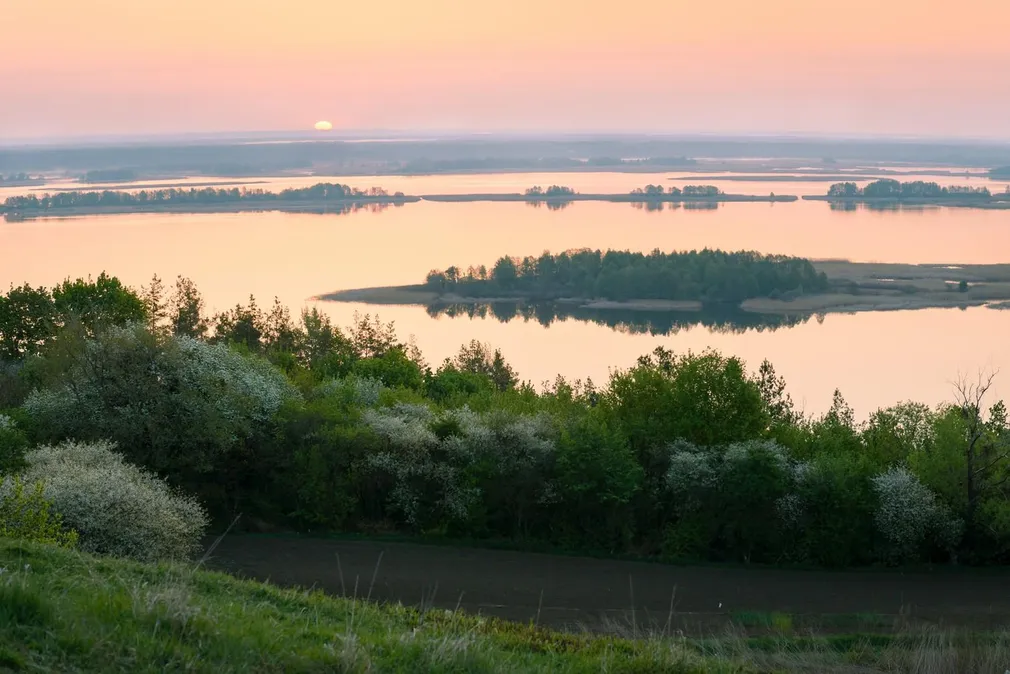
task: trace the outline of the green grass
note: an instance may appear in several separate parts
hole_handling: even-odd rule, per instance
[[[697,673],[758,671],[743,663],[726,658],[706,657],[684,640],[654,638],[637,640],[566,633],[447,611],[428,611],[328,597],[320,593],[284,589],[176,565],[142,565],[33,544],[0,540],[0,663],[0,671],[165,672],[643,672]]]
[[[315,591],[291,590],[173,564],[147,565],[0,538],[0,672],[275,672],[450,672],[471,673],[541,672],[692,673],[797,672],[958,674],[962,672],[1004,672],[1010,661],[1010,633],[951,632],[936,628],[891,634],[862,634],[857,626],[877,623],[885,618],[876,615],[820,616],[823,626],[852,628],[852,634],[820,634],[809,626],[807,616],[758,612],[734,614],[737,626],[707,639],[688,639],[669,634],[635,638],[568,633],[445,610],[422,611],[397,605],[381,606],[359,600],[334,598]],[[745,622],[768,631],[756,636],[743,629]]]

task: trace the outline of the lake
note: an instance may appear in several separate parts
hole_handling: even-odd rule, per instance
[[[180,273],[196,281],[211,309],[222,309],[255,295],[264,306],[276,296],[294,311],[313,304],[310,297],[338,289],[420,282],[431,268],[494,262],[501,254],[526,255],[581,247],[670,250],[709,247],[860,261],[978,263],[1010,262],[1010,212],[934,207],[887,211],[833,211],[826,202],[793,203],[727,203],[710,210],[668,207],[656,212],[618,203],[578,202],[558,211],[519,203],[422,203],[336,215],[265,212],[209,214],[125,214],[0,223],[0,283],[53,284],[67,277],[95,275],[104,270],[138,287],[156,273],[168,282]],[[473,337],[500,347],[522,377],[538,384],[559,374],[604,383],[611,368],[631,365],[636,357],[660,345],[679,351],[712,347],[743,357],[754,368],[767,356],[786,379],[796,404],[814,414],[825,411],[837,386],[862,418],[876,408],[910,398],[933,404],[950,398],[952,379],[984,369],[1010,367],[1010,312],[984,308],[833,315],[785,327],[728,331],[681,324],[670,334],[655,334],[570,318],[544,326],[535,320],[429,316],[424,308],[315,303],[342,325],[350,323],[355,311],[376,313],[395,322],[401,336],[413,335],[430,362],[436,365]],[[360,187],[376,185],[409,193],[515,192],[535,184],[562,184],[583,191],[623,192],[648,183],[683,185],[675,179],[689,174],[515,174],[330,179]],[[821,194],[827,183],[720,181],[714,176],[704,181],[736,194]],[[312,184],[326,178],[294,176],[249,186],[273,190]],[[923,178],[947,184],[985,184],[1001,192],[1005,183],[977,178]],[[997,381],[997,393],[1010,391],[1007,373]],[[25,193],[28,188],[5,188],[2,192]]]

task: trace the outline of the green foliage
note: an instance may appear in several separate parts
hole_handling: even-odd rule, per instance
[[[43,387],[33,392],[24,405],[34,421],[38,441],[57,442],[65,438],[94,441],[108,439],[117,443],[128,459],[212,500],[215,511],[229,507],[222,501],[241,488],[241,481],[254,478],[245,452],[270,431],[272,417],[285,401],[298,395],[279,372],[258,357],[245,357],[222,345],[212,345],[189,338],[153,334],[139,326],[109,330],[85,342],[64,363],[59,361]]]
[[[76,531],[64,527],[62,517],[53,510],[53,503],[45,497],[43,482],[28,483],[19,476],[7,477],[0,476],[0,538],[8,538],[50,544],[65,547],[72,547],[77,544],[78,536]]]
[[[11,416],[0,412],[0,475],[9,474],[21,469],[23,465],[23,456],[29,444],[27,436]]]
[[[403,348],[393,347],[377,356],[357,360],[351,368],[351,373],[360,378],[377,380],[392,388],[404,388],[418,390],[423,387],[423,374],[418,364],[410,359]]]
[[[557,473],[558,495],[563,506],[558,518],[567,532],[566,536],[580,544],[606,549],[620,549],[627,546],[632,534],[632,519],[629,506],[633,496],[642,486],[643,470],[636,460],[625,437],[599,412],[592,410],[582,417],[574,419],[562,430],[557,449]]]

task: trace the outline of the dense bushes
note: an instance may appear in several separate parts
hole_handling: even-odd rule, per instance
[[[87,549],[155,558],[190,551],[205,520],[201,507],[175,490],[196,496],[220,527],[242,514],[241,525],[313,531],[392,531],[463,538],[485,538],[669,558],[840,566],[960,560],[984,564],[1010,560],[1010,425],[1001,402],[984,411],[979,394],[933,410],[910,402],[877,412],[861,425],[839,392],[825,415],[813,419],[795,412],[782,380],[766,362],[754,373],[741,360],[713,352],[675,354],[661,348],[612,375],[604,387],[561,379],[540,389],[519,382],[499,351],[474,341],[436,369],[426,364],[415,348],[398,340],[392,325],[366,315],[344,332],[317,313],[305,313],[297,324],[278,306],[264,313],[252,302],[210,320],[203,318],[195,289],[182,280],[166,312],[151,293],[145,298],[146,326],[99,318],[93,333],[68,324],[10,370],[15,386],[31,390],[20,407],[0,416],[1,471],[44,483],[44,495]],[[129,532],[115,527],[123,520],[142,523]],[[24,453],[38,443],[58,444]]]
[[[53,447],[41,447],[27,454],[26,479],[44,485],[43,493],[63,519],[64,523],[78,533],[80,548],[87,551],[134,558],[142,561],[187,558],[198,550],[207,521],[203,508],[191,497],[176,493],[163,481],[151,474],[125,462],[109,443],[64,443]]]

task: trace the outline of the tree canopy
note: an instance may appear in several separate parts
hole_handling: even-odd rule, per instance
[[[834,198],[851,199],[859,198],[918,199],[934,199],[972,197],[989,198],[991,194],[987,187],[949,186],[941,186],[937,183],[921,181],[901,182],[891,179],[884,179],[871,182],[861,189],[856,183],[851,182],[837,183],[830,186],[827,196]]]
[[[755,252],[727,252],[706,249],[701,251],[662,253],[658,249],[648,254],[626,251],[580,250],[522,258],[500,257],[491,269],[470,267],[465,273],[456,266],[430,272],[425,280],[428,287],[469,297],[508,296],[547,299],[564,297],[599,298],[621,301],[634,299],[695,300],[711,302],[740,302],[750,298],[821,292],[828,287],[827,276],[817,271],[808,260],[784,256],[763,255]]]

